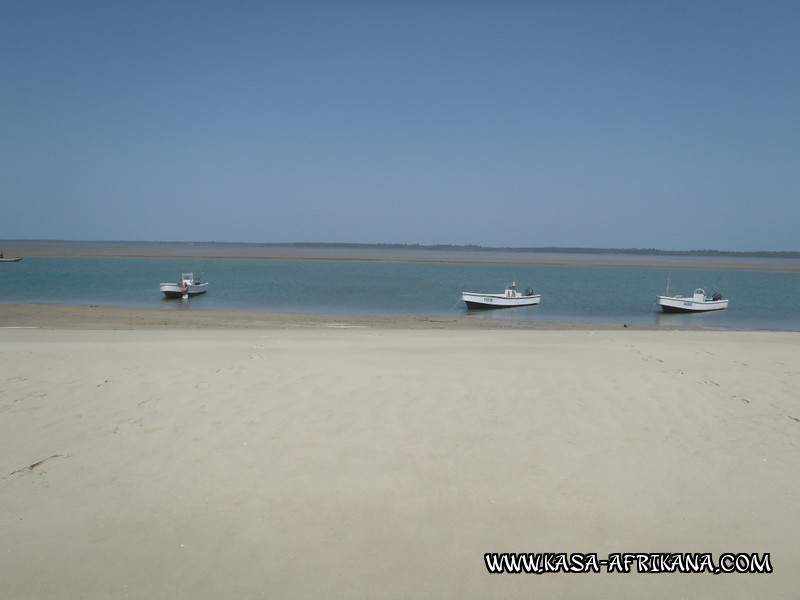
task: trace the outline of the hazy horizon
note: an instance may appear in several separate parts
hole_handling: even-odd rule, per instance
[[[790,257],[800,257],[800,250],[758,250],[736,251],[707,248],[666,249],[658,248],[624,247],[543,246],[488,246],[472,244],[413,244],[385,242],[373,243],[323,242],[306,241],[288,242],[234,242],[203,240],[186,241],[176,240],[80,240],[58,239],[8,239],[0,240],[0,244],[53,244],[76,245],[87,244],[100,245],[104,244],[115,245],[192,245],[263,246],[312,248],[316,247],[327,248],[385,248],[433,250],[496,251],[517,252],[568,253],[614,253],[629,254],[722,255],[786,255]]]

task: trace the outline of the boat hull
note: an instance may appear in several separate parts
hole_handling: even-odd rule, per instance
[[[22,257],[10,257],[8,258],[0,258],[0,263],[9,263],[18,262],[22,260]]]
[[[184,296],[184,292],[180,284],[176,283],[162,283],[160,286],[160,292],[164,294],[165,298],[174,299],[181,298]],[[187,295],[191,297],[206,293],[208,284],[207,282],[205,283],[189,285]]]
[[[501,294],[482,294],[463,292],[461,297],[468,309],[499,309],[538,305],[541,299],[541,295],[537,294],[528,296],[509,297]]]
[[[691,298],[683,298],[659,296],[657,301],[659,305],[664,313],[692,313],[722,310],[728,307],[728,299],[702,301]]]

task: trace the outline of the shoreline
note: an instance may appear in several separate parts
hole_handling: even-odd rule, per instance
[[[85,305],[34,303],[0,303],[0,330],[35,328],[47,329],[126,330],[247,330],[336,329],[483,331],[646,331],[659,332],[682,331],[688,332],[799,333],[797,329],[712,327],[696,325],[633,323],[621,322],[543,321],[481,318],[477,316],[407,315],[403,316],[347,315],[261,311],[194,310],[178,311],[155,308],[133,308],[108,305]]]
[[[0,330],[22,328],[108,330],[226,330],[345,329],[503,331],[521,330],[540,331],[611,331],[615,330],[664,332],[669,331],[794,332],[794,330],[709,328],[696,326],[666,326],[632,323],[547,322],[539,321],[471,318],[467,316],[449,317],[434,315],[394,316],[361,316],[249,311],[168,311],[157,309],[141,309],[99,305],[78,305],[34,303],[26,304],[14,303],[0,304]]]
[[[642,325],[575,323],[553,323],[526,321],[471,319],[467,317],[417,316],[351,316],[296,313],[242,311],[166,311],[158,309],[138,309],[96,305],[30,304],[0,304],[0,329],[27,328],[107,330],[133,329],[152,330],[232,330],[255,329],[265,330],[284,329],[338,329],[479,330],[612,330],[619,329],[664,330],[658,326]]]

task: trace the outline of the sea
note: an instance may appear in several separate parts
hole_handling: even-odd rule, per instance
[[[121,307],[162,311],[255,311],[366,317],[421,316],[454,317],[554,324],[622,324],[674,328],[800,331],[800,274],[796,258],[785,271],[779,265],[753,263],[752,268],[729,269],[725,258],[686,259],[685,267],[648,264],[647,257],[639,257],[640,266],[607,264],[598,266],[505,263],[500,261],[471,263],[429,262],[402,259],[392,261],[236,258],[74,257],[27,256],[21,262],[0,264],[0,304],[34,303]],[[499,293],[514,281],[520,291],[530,287],[543,296],[538,306],[488,311],[468,311],[460,300],[460,292]],[[657,294],[690,296],[698,286],[710,293],[719,292],[731,301],[727,310],[700,314],[662,314],[655,303]],[[182,272],[191,272],[209,282],[209,293],[185,301],[164,299],[158,290],[159,282],[175,282]]]

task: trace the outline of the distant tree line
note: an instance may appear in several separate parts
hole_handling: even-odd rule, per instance
[[[581,253],[602,254],[659,255],[684,256],[741,256],[779,258],[800,258],[800,251],[728,251],[709,249],[677,250],[666,250],[655,248],[610,248],[574,247],[500,247],[473,245],[455,245],[439,244],[435,245],[382,243],[366,244],[306,242],[295,242],[291,243],[267,243],[254,245],[293,247],[348,248],[381,249],[400,250],[406,249],[415,250],[474,251],[499,252]]]

